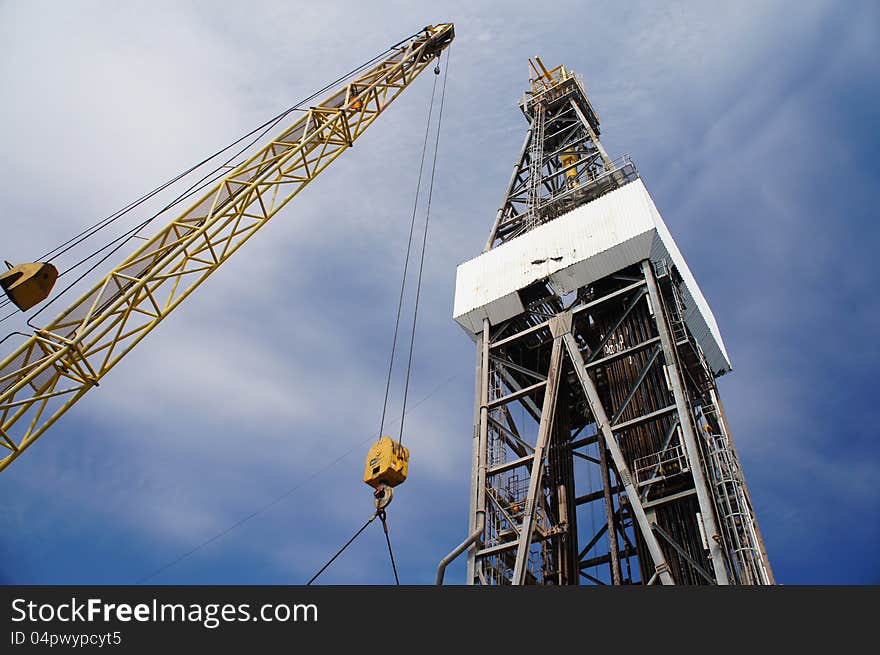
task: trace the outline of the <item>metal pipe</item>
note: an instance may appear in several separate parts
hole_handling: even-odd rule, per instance
[[[476,528],[476,512],[478,508],[478,482],[480,431],[481,393],[482,374],[481,372],[483,348],[483,333],[480,333],[477,338],[474,384],[475,384],[472,444],[472,466],[468,529],[471,534]],[[467,564],[467,580],[473,580],[475,576],[475,560],[469,557]]]
[[[484,531],[486,522],[485,495],[487,462],[488,434],[489,371],[490,327],[488,319],[484,319],[482,335],[480,342],[481,347],[479,385],[479,424],[478,465],[475,485],[476,507],[475,525],[474,529],[468,537],[439,562],[436,580],[436,585],[442,585],[447,566],[479,539]],[[474,581],[470,578],[468,584]]]
[[[476,528],[464,541],[440,561],[438,568],[435,585],[442,585],[447,566],[481,537],[485,526],[485,509],[478,509],[477,513]]]

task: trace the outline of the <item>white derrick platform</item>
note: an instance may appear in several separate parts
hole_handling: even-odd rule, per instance
[[[645,259],[668,262],[677,268],[683,280],[681,291],[685,305],[684,319],[716,375],[731,371],[731,364],[713,313],[641,179],[635,180],[458,266],[453,317],[472,336],[482,330],[482,320],[487,317],[493,326],[526,311],[518,292],[533,283],[546,278],[558,295],[564,295]]]

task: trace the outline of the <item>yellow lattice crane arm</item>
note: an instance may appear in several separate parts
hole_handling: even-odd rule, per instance
[[[302,117],[220,181],[211,190],[107,274],[98,284],[33,335],[0,363],[0,446],[7,451],[0,461],[2,471],[52,425],[211,274],[365,131],[385,108],[447,47],[454,37],[453,24],[437,24],[394,48],[389,56],[304,113]]]

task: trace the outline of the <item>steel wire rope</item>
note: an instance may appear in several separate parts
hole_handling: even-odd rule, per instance
[[[428,195],[425,221],[414,305],[412,326],[402,405],[401,419],[398,443],[402,445],[405,413],[410,381],[419,305],[428,233],[431,207],[435,178],[444,104],[445,100],[446,84],[448,80],[451,54],[451,44],[446,59],[446,69],[444,73],[443,84],[441,94],[430,181]]]
[[[83,238],[88,237],[110,224],[132,209],[191,172],[249,136],[264,126],[269,126],[249,144],[224,163],[202,178],[172,202],[153,216],[141,223],[66,270],[59,277],[87,261],[118,241],[123,240],[120,244],[67,287],[51,301],[29,318],[28,324],[50,305],[59,297],[68,291],[86,275],[117,251],[139,231],[157,217],[183,200],[197,192],[215,180],[210,180],[201,186],[197,186],[222,169],[233,159],[249,148],[284,117],[319,94],[346,79],[372,63],[414,36],[418,33],[402,40],[379,55],[341,78],[333,82],[314,94],[251,132],[182,174],[143,197],[120,210],[117,216],[111,213],[112,220],[99,227]],[[193,554],[202,548],[219,539],[292,494],[308,481],[330,468],[353,452],[358,447],[367,442],[367,439],[340,456],[318,471],[309,476],[297,485],[223,530],[144,577],[138,580],[135,584],[141,584],[152,578]],[[382,520],[392,566],[397,584],[399,584],[398,574],[385,519],[383,515]],[[379,510],[319,572],[315,577],[321,573],[377,516],[384,512]],[[52,254],[86,233],[90,229],[94,228],[109,219],[104,219],[66,242],[47,254]],[[457,376],[452,376],[439,385],[413,407],[414,408],[426,400]],[[433,102],[436,85],[435,77],[432,93],[428,122],[426,130],[426,143],[429,134],[431,113],[433,109]],[[420,267],[419,286],[421,281],[421,272],[424,256],[424,238],[423,236],[422,259]],[[421,179],[425,155],[424,147],[423,150],[419,179]],[[54,257],[62,254],[83,240],[79,241],[61,252],[55,253]],[[19,312],[14,312],[9,315],[0,319],[0,323],[12,316]],[[431,188],[433,190],[434,171],[432,169]],[[435,142],[434,166],[436,170],[436,144]],[[444,76],[443,94],[445,95],[446,78]],[[442,118],[443,103],[441,98],[440,114]],[[411,227],[410,236],[410,247],[412,239],[413,227]],[[383,430],[385,410],[383,408]],[[404,417],[402,413],[400,420],[402,424]],[[9,302],[0,304],[0,308]],[[439,122],[438,124],[438,141],[439,139]],[[408,248],[407,262],[409,258],[409,250]],[[418,189],[417,191],[416,205],[418,197]],[[430,194],[429,196],[429,210],[430,208]]]
[[[104,250],[116,244],[108,253],[85,271],[36,312],[27,319],[27,325],[33,328],[38,328],[30,323],[44,311],[57,301],[95,269],[117,252],[136,236],[138,232],[169,209],[204,189],[223,177],[222,166],[197,182],[196,186],[192,186],[168,205],[151,217],[143,221],[90,255],[82,259],[59,275],[59,279],[66,273],[78,267]]]
[[[55,248],[40,256],[40,260],[51,257],[50,261],[79,243],[71,243],[82,237],[87,238],[92,234],[113,222],[132,209],[184,177],[264,128],[272,128],[285,117],[322,93],[348,79],[387,54],[401,43],[416,35],[413,35],[392,46],[373,58],[326,85],[306,98],[271,118],[221,149],[144,195],[77,234]],[[244,150],[253,145],[253,140]]]
[[[48,253],[41,256],[41,260],[51,255],[52,259],[66,252],[100,230],[108,226],[133,209],[174,183],[257,132],[263,130],[243,148],[202,178],[171,203],[150,218],[62,272],[59,277],[76,268],[119,240],[127,236],[131,237],[150,222],[169,209],[175,206],[207,185],[197,186],[225,168],[232,161],[259,141],[268,131],[272,129],[285,117],[319,95],[348,79],[386,55],[400,44],[396,44],[375,57],[335,80],[306,98],[272,118],[243,136],[157,188],[90,227]],[[8,299],[0,303],[0,308],[12,302]],[[71,287],[67,287],[59,296],[66,292]],[[221,176],[217,175],[209,184]],[[56,252],[65,246],[69,247]],[[103,258],[99,264],[107,259]],[[82,279],[82,275],[75,283]]]
[[[440,132],[449,64],[449,54],[447,54],[446,67],[441,95],[426,211],[425,226],[423,231],[412,326],[398,442],[402,445],[403,428],[409,384],[421,286],[423,272],[431,205],[436,169]],[[420,164],[404,266],[387,377],[379,437],[383,433],[397,340],[398,336],[415,223],[433,110],[437,81],[435,76],[432,91]],[[400,585],[398,572],[395,561],[384,509],[377,509],[376,513],[354,534],[306,584],[310,585],[343,553],[378,515],[381,520],[396,585]],[[434,73],[440,74],[439,58]]]
[[[310,586],[355,540],[377,517],[380,518],[389,554],[396,585],[399,586],[400,582],[387,525],[387,517],[384,509],[378,509],[365,524],[334,554],[312,577],[305,585]]]
[[[268,126],[272,127],[284,117],[297,108],[302,103],[298,103],[265,122],[226,146],[170,179],[154,189],[77,234],[55,248],[40,256],[39,261],[51,261],[70,250],[74,247],[94,234],[108,226],[144,202],[150,199],[166,188],[180,180],[262,129]]]
[[[331,557],[329,561],[324,564],[312,577],[306,584],[306,586],[310,586],[314,580],[318,578],[320,574],[324,572],[348,547],[379,515],[381,510],[377,510],[357,532]]]
[[[59,278],[83,264],[119,241],[123,241],[117,246],[29,318],[28,323],[59,298],[134,237],[143,228],[162,214],[205,187],[218,179],[219,175],[204,184],[201,184],[225,168],[229,163],[252,147],[260,140],[284,118],[321,94],[349,79],[373,64],[419,33],[414,33],[391,46],[381,53],[336,79],[223,148],[134,201],[87,228],[39,258],[51,257],[49,261],[67,252],[170,186],[259,131],[260,133],[245,146],[209,173],[192,185],[172,202],[154,215],[61,272]],[[0,301],[0,309],[12,303],[8,298]],[[0,319],[0,323],[17,314],[16,311]]]
[[[378,517],[381,521],[396,585],[399,586],[400,582],[387,525],[387,516],[384,509],[377,509],[368,521],[337,551],[312,577],[305,585],[310,586],[355,540],[368,526],[371,523]]]
[[[411,253],[420,192],[429,138],[437,81],[436,74],[433,83],[421,155],[408,239],[399,295],[399,299],[392,342],[381,417],[378,438],[382,437],[386,417],[395,356],[401,318],[410,258]]]
[[[292,487],[225,528],[199,543],[190,549],[137,580],[134,584],[139,585],[155,577],[196,553],[203,548],[220,539],[259,515],[291,496],[309,482],[318,477],[361,448],[374,438],[371,436],[356,444],[327,464],[308,475]],[[425,402],[441,389],[458,377],[460,374],[454,374],[439,384],[410,408],[410,412]]]
[[[17,309],[12,312],[4,317],[0,318],[0,323],[4,322],[5,321],[19,313],[19,309],[18,311]],[[11,334],[6,336],[3,340],[0,340],[0,342],[1,342],[10,336],[15,333],[11,333]],[[7,305],[0,305],[0,309],[1,308]]]
[[[261,129],[267,128],[253,140],[229,159],[199,180],[180,196],[151,217],[147,219],[77,262],[60,273],[59,278],[78,267],[122,239],[126,242],[157,217],[208,185],[198,186],[213,175],[215,176],[208,184],[219,179],[218,171],[222,171],[230,162],[251,147],[283,118],[303,103],[298,103],[217,152],[138,199],[78,234],[51,251],[40,256],[37,261],[51,261],[70,250],[111,224],[173,184]],[[0,308],[10,305],[12,301],[8,298],[0,301]],[[55,296],[51,302],[65,293],[71,287],[67,287]],[[104,262],[107,257],[100,259],[99,264]],[[112,250],[109,254],[116,252],[119,248]],[[86,274],[92,271],[94,267],[87,270]],[[74,284],[81,280],[82,276],[73,283]],[[37,315],[38,311],[31,318]]]
[[[400,586],[400,582],[393,552],[387,524],[387,518],[384,510],[379,510],[378,514],[381,520],[389,554],[396,585]]]

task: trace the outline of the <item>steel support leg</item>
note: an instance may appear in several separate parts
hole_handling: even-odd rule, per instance
[[[472,528],[477,525],[479,513],[486,517],[486,480],[488,437],[489,370],[489,352],[490,348],[489,321],[484,318],[482,335],[478,341],[478,377],[479,411],[476,429],[477,444],[475,449],[476,457],[474,461],[474,481],[473,496],[474,512],[471,517]],[[481,563],[477,563],[475,556],[477,548],[471,547],[468,552],[468,584],[474,584],[475,577],[482,578],[480,571]]]
[[[622,584],[622,577],[616,528],[616,521],[613,503],[612,490],[607,458],[607,449],[604,442],[597,443],[598,448],[601,472],[603,484],[603,492],[609,545],[612,585],[618,585]]]
[[[550,359],[550,363],[536,445],[532,462],[530,481],[523,519],[520,527],[516,558],[512,576],[512,584],[519,585],[524,583],[529,551],[531,545],[535,514],[538,503],[544,465],[544,457],[552,430],[560,379],[563,350],[562,345],[562,333],[570,333],[571,318],[569,313],[566,324],[560,315],[551,319],[550,325],[554,338]]]
[[[628,500],[654,563],[657,575],[663,585],[671,585],[675,583],[669,571],[669,567],[658,541],[652,530],[623,454],[614,436],[606,413],[594,384],[590,377],[574,336],[569,331],[563,338],[568,354],[574,365],[577,376],[587,398],[592,413],[614,462],[621,482],[626,490]]]
[[[484,332],[477,335],[476,352],[475,377],[474,418],[472,445],[472,471],[471,478],[470,511],[468,527],[468,535],[475,530],[478,505],[478,473],[480,457],[480,426],[482,390],[484,381],[482,373],[483,345],[488,339],[488,334]],[[467,573],[466,584],[473,584],[476,578],[476,563],[473,551],[469,551],[467,559]]]
[[[521,148],[519,157],[516,161],[504,198],[498,211],[489,236],[483,250],[484,253],[491,249],[496,237],[498,227],[503,217],[505,207],[508,203],[508,199],[512,192],[517,180],[523,160],[531,141],[532,129],[530,126],[527,132]]]
[[[576,103],[572,98],[569,103],[584,126],[588,133],[590,138],[597,148],[603,161],[604,167],[606,171],[611,171],[614,167],[612,162],[607,152],[590,124]]]
[[[667,370],[685,443],[686,451],[692,474],[701,515],[710,538],[708,539],[711,559],[717,584],[726,586],[729,582],[721,546],[713,536],[721,534],[716,522],[713,503],[705,478],[699,450],[693,428],[693,423],[677,361],[674,343],[667,327],[664,305],[659,291],[650,261],[645,259],[642,263],[642,270],[646,280],[650,300],[662,346]]]

